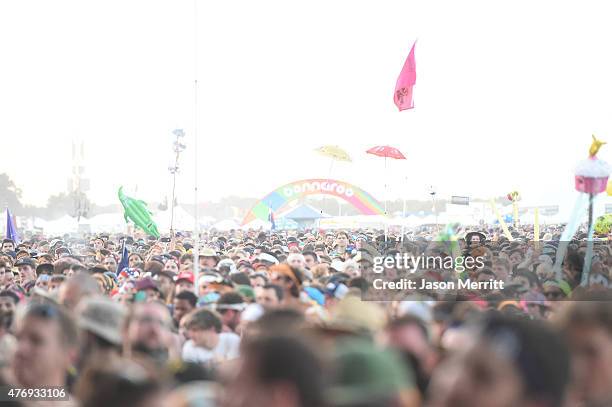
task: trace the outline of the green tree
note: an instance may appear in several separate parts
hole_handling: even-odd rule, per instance
[[[3,173],[0,176],[0,206],[2,206],[2,210],[6,205],[10,208],[13,213],[20,214],[23,208],[23,206],[20,201],[21,195],[21,191],[9,177],[7,174]]]
[[[88,217],[91,206],[90,201],[84,193],[80,193],[80,195],[75,191],[68,193],[62,193],[50,196],[47,202],[47,215],[52,218],[60,217],[65,215],[69,215],[75,217]]]

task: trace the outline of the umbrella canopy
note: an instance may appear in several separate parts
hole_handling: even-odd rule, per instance
[[[397,148],[389,146],[376,146],[367,150],[366,153],[386,158],[401,159],[407,159]]]
[[[350,162],[352,161],[348,153],[344,150],[338,146],[334,145],[324,145],[324,146],[317,148],[315,151],[322,155],[329,157],[335,160],[340,161]]]

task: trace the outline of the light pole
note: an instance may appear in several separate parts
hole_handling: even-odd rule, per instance
[[[173,150],[175,154],[175,160],[174,165],[168,168],[173,177],[172,195],[171,204],[171,213],[170,228],[170,232],[173,237],[174,234],[173,224],[174,218],[175,191],[176,185],[176,175],[179,171],[179,161],[180,153],[185,150],[186,146],[182,142],[183,137],[184,139],[185,134],[182,129],[176,129],[172,132],[175,137],[175,140],[173,144]]]

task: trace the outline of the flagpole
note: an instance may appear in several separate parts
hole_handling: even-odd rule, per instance
[[[199,236],[198,183],[198,17],[197,0],[193,0],[194,24],[194,108],[194,216],[195,220],[194,229],[193,258],[194,257],[193,267],[194,279],[194,294],[199,297],[198,281],[199,273],[199,248],[200,240]]]
[[[406,192],[408,189],[408,176],[405,177],[406,185],[406,189],[404,190],[403,197],[403,215],[401,231],[401,241],[403,244],[404,240],[405,231],[406,213]]]

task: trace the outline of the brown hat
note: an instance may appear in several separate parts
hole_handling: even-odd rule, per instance
[[[21,260],[19,259],[30,257],[30,255],[28,251],[24,250],[19,250],[16,254],[15,258],[18,260]]]
[[[322,328],[326,330],[360,334],[371,334],[379,330],[385,325],[386,321],[385,313],[376,303],[363,301],[358,296],[352,295],[348,295],[338,303],[333,309],[332,313],[329,318],[322,323]]]
[[[91,333],[116,345],[122,345],[122,327],[125,314],[125,309],[121,305],[106,298],[107,297],[92,297],[86,298],[78,305],[77,312],[77,322],[80,328]]]
[[[284,263],[276,265],[270,267],[270,272],[275,272],[279,274],[288,277],[296,285],[298,289],[301,289],[303,281],[303,277],[300,271]]]

